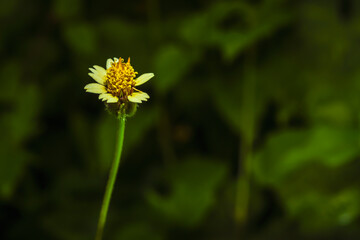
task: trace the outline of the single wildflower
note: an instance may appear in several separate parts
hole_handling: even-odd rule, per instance
[[[125,104],[130,103],[140,103],[147,100],[150,96],[148,94],[137,89],[135,87],[140,85],[146,82],[151,79],[155,75],[152,73],[146,73],[141,75],[140,77],[136,78],[137,72],[136,73],[130,63],[130,57],[126,63],[123,58],[115,58],[113,59],[108,59],[106,63],[106,70],[102,67],[96,65],[88,69],[92,72],[88,74],[98,83],[91,83],[86,85],[84,89],[88,92],[98,94],[100,99],[108,104],[115,104],[119,107]]]
[[[140,77],[136,78],[137,72],[136,73],[130,63],[130,57],[126,63],[123,58],[115,58],[113,59],[108,59],[106,63],[106,69],[96,65],[88,69],[92,72],[88,74],[98,83],[91,83],[86,85],[85,88],[86,92],[99,94],[99,99],[105,102],[107,109],[118,117],[119,123],[114,161],[111,168],[100,212],[96,235],[95,240],[102,240],[103,231],[105,226],[109,206],[120,162],[124,139],[125,125],[126,117],[132,116],[136,111],[137,104],[147,100],[150,96],[148,94],[137,89],[135,87],[140,85],[146,82],[155,75],[151,73],[142,74]]]

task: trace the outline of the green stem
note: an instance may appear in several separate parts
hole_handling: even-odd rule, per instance
[[[235,219],[237,226],[237,230],[242,237],[245,234],[246,226],[249,221],[250,202],[251,194],[251,182],[253,171],[252,167],[253,163],[253,147],[256,134],[256,121],[257,117],[256,113],[257,99],[257,87],[256,64],[256,48],[250,50],[246,58],[244,69],[244,75],[242,89],[243,90],[242,97],[242,108],[243,116],[241,120],[242,124],[241,139],[239,155],[239,164],[236,194],[235,197],[236,202],[235,205]]]
[[[117,139],[116,150],[114,160],[111,167],[109,176],[103,201],[100,213],[96,235],[95,240],[101,240],[102,238],[104,228],[106,221],[107,214],[111,198],[111,197],[117,174],[121,156],[124,138],[125,124],[126,117],[123,114],[119,119],[119,126],[118,130]]]

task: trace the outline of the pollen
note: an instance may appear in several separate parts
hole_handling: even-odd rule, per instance
[[[120,58],[117,62],[113,62],[111,66],[106,71],[105,81],[104,85],[107,91],[113,95],[119,98],[119,103],[127,102],[129,96],[133,93],[136,82],[134,79],[138,73],[134,71],[134,70],[130,63],[130,57],[127,62],[124,62],[124,59]]]

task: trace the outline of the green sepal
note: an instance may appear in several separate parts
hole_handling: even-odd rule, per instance
[[[121,103],[117,102],[119,103],[105,103],[106,109],[110,114],[114,115],[118,118],[120,118],[120,116],[124,115],[127,117],[131,117],[135,115],[137,108],[138,104],[136,103],[129,102],[125,103]]]

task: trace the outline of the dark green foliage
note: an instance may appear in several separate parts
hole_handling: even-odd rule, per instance
[[[155,77],[138,88],[150,94],[150,100],[139,105],[135,115],[126,121],[124,152],[110,208],[104,239],[134,240],[197,239],[211,240],[230,239],[360,239],[360,134],[360,66],[360,2],[353,0],[258,0],[168,1],[152,0],[126,1],[43,0],[33,1],[0,1],[0,51],[1,55],[0,76],[0,239],[27,239],[84,240],[93,238],[108,173],[115,149],[116,118],[105,111],[106,107],[95,95],[85,93],[84,86],[93,81],[87,74],[93,65],[105,66],[106,59],[112,57],[131,58],[131,62],[138,74],[154,72]]]

